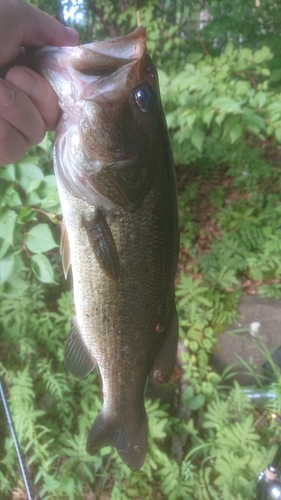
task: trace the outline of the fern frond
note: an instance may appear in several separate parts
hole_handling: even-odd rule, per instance
[[[227,424],[229,416],[229,411],[228,402],[223,400],[216,396],[216,399],[211,402],[208,406],[205,415],[204,428],[220,428]]]

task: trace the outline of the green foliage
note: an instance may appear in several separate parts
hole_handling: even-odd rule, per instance
[[[217,499],[222,498],[233,499],[244,498],[251,499],[255,497],[255,477],[258,470],[262,470],[265,464],[269,463],[276,451],[276,446],[266,449],[260,442],[260,435],[255,427],[253,411],[251,405],[240,387],[236,384],[227,397],[219,392],[207,406],[204,415],[203,427],[205,431],[199,436],[195,429],[193,419],[188,422],[188,429],[192,437],[193,445],[190,451],[186,456],[182,465],[182,472],[186,477],[187,483],[192,482],[195,488],[194,497],[199,500],[204,499]],[[194,481],[194,463],[198,463],[199,473]]]
[[[55,178],[51,171],[50,151],[52,144],[49,138],[46,138],[34,152],[17,163],[1,168],[0,175],[1,182],[0,187],[1,194],[0,209],[0,287],[5,291],[14,289],[17,294],[19,289],[23,289],[27,286],[23,279],[28,275],[27,269],[31,270],[39,280],[45,283],[55,283],[54,268],[57,259],[51,251],[58,246],[53,236],[53,232],[57,233],[59,204],[56,188]]]
[[[222,54],[218,57],[204,56],[200,53],[187,55],[185,62],[170,86],[170,74],[160,71],[160,80],[164,105],[167,113],[167,123],[170,128],[173,147],[177,162],[187,164],[191,163],[199,158],[205,151],[205,142],[207,137],[216,140],[218,149],[221,142],[234,143],[249,133],[262,139],[268,136],[274,135],[277,141],[281,142],[281,103],[280,96],[268,88],[271,75],[267,65],[273,56],[269,48],[265,46],[257,51],[252,51],[247,48],[234,49],[233,45],[229,43]]]

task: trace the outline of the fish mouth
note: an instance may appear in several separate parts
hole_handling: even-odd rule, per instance
[[[140,59],[146,51],[146,30],[142,25],[129,34],[114,38],[107,41],[99,41],[86,44],[75,47],[57,47],[47,46],[37,49],[34,55],[42,72],[47,74],[53,71],[61,71],[65,70],[70,74],[73,69],[81,74],[95,76],[105,76],[111,74],[116,71],[121,67]]]
[[[146,31],[144,27],[139,27],[128,35],[114,38],[109,41],[101,42],[95,42],[76,47],[72,50],[71,61],[74,69],[82,73],[88,74],[90,72],[95,71],[96,74],[105,74],[131,62],[140,59],[146,50]]]
[[[140,61],[146,53],[146,29],[141,26],[136,29],[130,34],[114,38],[107,41],[99,41],[86,44],[75,47],[55,47],[47,46],[40,48],[35,52],[34,57],[39,71],[51,84],[56,92],[60,97],[69,95],[71,102],[68,102],[68,110],[70,106],[75,113],[73,106],[74,102],[77,98],[87,100],[92,99],[102,93],[113,91],[119,82],[125,81],[128,74],[137,61]],[[64,111],[67,111],[61,99],[61,106]]]

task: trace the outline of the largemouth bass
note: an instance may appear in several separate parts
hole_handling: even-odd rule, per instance
[[[159,92],[157,73],[146,50],[146,36],[144,27],[140,27],[131,34],[104,42],[96,42],[74,48],[42,48],[35,56],[41,72],[49,81],[58,95],[63,114],[57,130],[55,145],[54,166],[64,220],[62,231],[61,251],[65,276],[71,264],[76,314],[71,331],[65,345],[65,366],[75,376],[83,380],[98,363],[103,386],[103,407],[89,431],[86,448],[89,454],[95,454],[100,448],[110,445],[115,447],[124,463],[133,470],[138,470],[143,464],[147,446],[147,421],[144,404],[144,396],[148,375],[156,386],[169,381],[176,359],[178,332],[174,293],[174,280],[178,255],[178,227],[174,164]]]

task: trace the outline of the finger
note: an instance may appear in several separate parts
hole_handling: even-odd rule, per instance
[[[79,34],[73,29],[65,26],[55,19],[46,13],[34,7],[30,4],[26,2],[22,3],[21,1],[25,16],[27,13],[27,21],[23,25],[21,45],[25,46],[28,45],[55,45],[59,46],[64,45],[68,45],[72,46],[78,44]]]
[[[25,155],[27,148],[27,144],[25,138],[14,127],[4,120],[0,118],[0,166],[7,165],[14,162],[18,160]]]
[[[64,26],[52,17],[23,0],[11,0],[8,2],[0,2],[0,67],[17,57],[21,46],[36,45],[68,45],[72,46],[78,44],[79,34],[74,30]]]
[[[28,96],[23,92],[14,86],[13,86],[7,82],[0,79],[0,117],[14,127],[26,140],[28,146],[30,146],[38,143],[43,139],[46,130],[46,126],[44,121],[36,107]]]
[[[30,69],[23,66],[15,66],[8,71],[5,80],[24,92],[33,102],[44,121],[46,125],[46,130],[54,130],[58,122],[62,110],[59,108],[57,95],[47,80]]]

